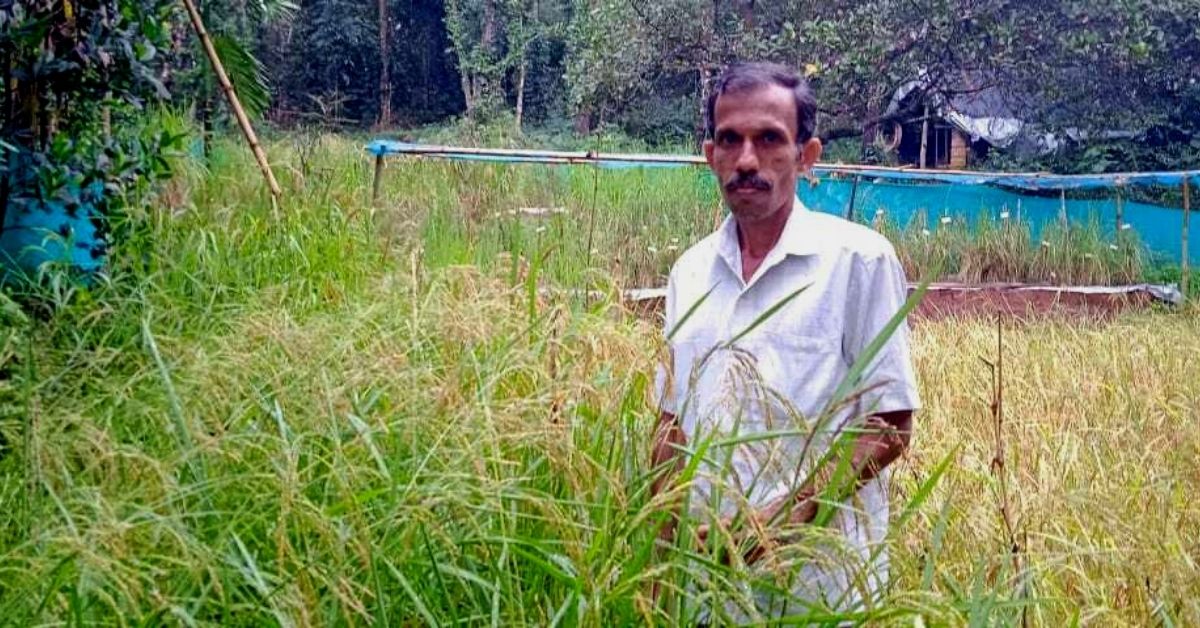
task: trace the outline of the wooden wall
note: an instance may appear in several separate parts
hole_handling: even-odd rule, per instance
[[[963,169],[968,165],[969,145],[968,138],[960,131],[954,128],[951,132],[950,150],[948,167],[951,169]]]

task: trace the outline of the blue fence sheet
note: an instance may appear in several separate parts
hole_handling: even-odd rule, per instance
[[[815,187],[803,182],[799,186],[798,195],[811,208],[844,216],[854,196],[854,216],[870,221],[879,209],[895,224],[906,225],[920,212],[925,212],[932,229],[936,229],[940,216],[964,217],[970,225],[985,217],[998,219],[1004,211],[1012,218],[1030,225],[1032,237],[1039,240],[1043,228],[1059,221],[1064,209],[1068,221],[1082,225],[1095,220],[1107,237],[1113,237],[1118,230],[1116,197],[1095,200],[1063,199],[1056,196],[1034,196],[988,186],[971,186],[940,184],[911,184],[888,181],[861,181],[856,192],[851,180],[823,178]],[[1183,213],[1180,209],[1142,202],[1123,201],[1122,220],[1155,256],[1164,261],[1178,262],[1182,260],[1181,238]],[[1200,225],[1192,219],[1189,225],[1189,260],[1200,263]]]
[[[20,211],[9,211],[5,218],[3,230],[0,234],[0,265],[4,270],[0,275],[7,277],[15,272],[31,277],[48,262],[86,273],[93,273],[103,268],[106,243],[97,230],[95,222],[100,218],[92,207],[77,207],[69,211],[61,202],[48,201],[33,209],[24,208]]]
[[[817,177],[839,173],[858,173],[871,179],[910,182],[924,182],[976,186],[998,186],[1032,191],[1093,190],[1127,186],[1180,186],[1185,179],[1200,184],[1200,171],[1116,173],[1088,175],[1056,175],[1045,173],[1009,173],[920,170],[820,164],[814,169]],[[527,163],[583,162],[611,168],[652,167],[677,167],[701,165],[697,157],[688,155],[653,155],[653,161],[629,159],[630,155],[553,151],[497,151],[490,153],[485,149],[434,146],[387,140],[374,140],[364,148],[375,156],[423,154],[452,160]]]
[[[820,185],[811,186],[801,181],[798,192],[805,204],[816,210],[844,216],[854,195],[856,216],[868,220],[881,208],[895,224],[906,225],[920,212],[925,212],[935,230],[938,216],[964,217],[971,225],[984,216],[998,217],[1003,212],[1030,225],[1033,238],[1039,238],[1044,227],[1059,221],[1064,211],[1068,220],[1079,224],[1095,220],[1110,238],[1117,232],[1117,188],[1160,186],[1178,187],[1186,180],[1194,185],[1200,183],[1200,171],[1131,173],[1088,175],[1055,175],[1032,173],[949,172],[920,170],[879,169],[825,164],[813,169]],[[439,147],[377,139],[365,148],[375,156],[418,154],[453,160],[516,163],[582,163],[607,168],[675,167],[703,165],[695,156],[640,156],[573,153],[554,151],[503,151],[491,154],[486,150]],[[1180,209],[1142,202],[1124,201],[1122,219],[1158,259],[1177,263],[1183,259],[1181,240],[1183,213]],[[1200,221],[1192,220],[1189,226],[1189,261],[1200,262]],[[1110,190],[1108,197],[1100,200],[1061,199],[1054,191],[1097,191]],[[855,193],[853,179],[860,180]]]

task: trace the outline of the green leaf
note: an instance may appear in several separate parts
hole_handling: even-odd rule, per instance
[[[414,605],[418,613],[428,626],[436,626],[440,625],[429,610],[409,581],[399,569],[389,560],[385,560],[385,564],[404,590],[407,595]]]
[[[212,38],[214,48],[247,115],[253,118],[261,117],[270,106],[271,97],[269,80],[263,67],[256,57],[237,39],[223,34],[216,34]]]
[[[296,16],[299,11],[299,6],[290,0],[259,0],[250,4],[257,16],[264,22],[271,22],[290,19]]]

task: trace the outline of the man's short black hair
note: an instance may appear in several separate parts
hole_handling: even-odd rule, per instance
[[[720,75],[709,96],[706,104],[705,117],[706,130],[709,138],[713,138],[715,131],[715,108],[717,99],[720,95],[754,89],[771,85],[777,85],[791,91],[796,104],[797,116],[797,129],[796,144],[802,144],[812,138],[815,132],[817,106],[815,97],[806,80],[787,66],[774,63],[754,62],[756,63],[741,63],[730,66]]]

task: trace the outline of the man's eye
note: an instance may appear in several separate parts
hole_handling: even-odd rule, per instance
[[[717,140],[718,144],[725,146],[729,146],[733,145],[737,143],[739,138],[735,134],[731,133],[722,133],[718,135]]]
[[[766,131],[761,137],[762,141],[767,144],[776,144],[782,141],[782,137],[779,133],[772,131]]]

